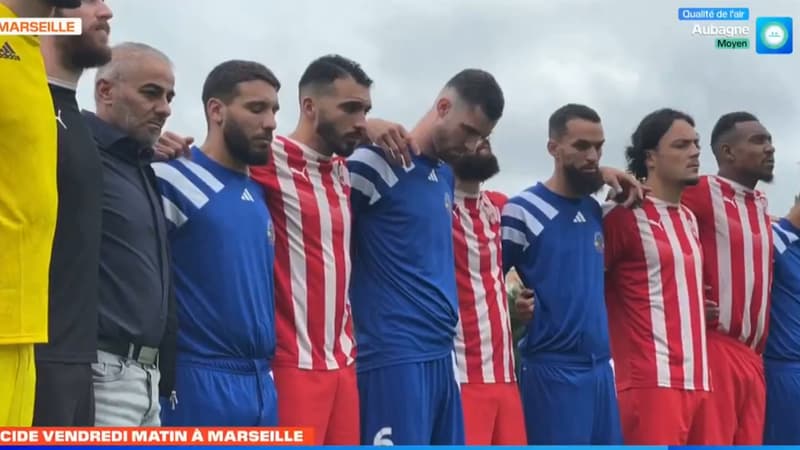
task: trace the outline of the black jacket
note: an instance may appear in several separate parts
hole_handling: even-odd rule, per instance
[[[95,143],[77,104],[75,90],[51,83],[50,88],[53,97],[58,135],[58,217],[53,243],[50,266],[49,301],[49,342],[36,345],[36,361],[43,362],[89,364],[97,361],[97,348],[98,270],[100,253],[102,212],[102,167],[101,158]]]
[[[102,236],[100,250],[98,337],[102,339],[160,348],[161,395],[169,395],[173,388],[177,323],[166,223],[154,172],[150,165],[153,155],[152,148],[135,140],[119,129],[99,118],[93,113],[84,111],[84,116],[97,144],[103,162],[103,189]]]

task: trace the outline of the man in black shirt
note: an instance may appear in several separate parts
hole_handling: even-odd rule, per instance
[[[82,117],[76,101],[77,83],[84,69],[104,64],[111,59],[111,51],[108,45],[109,21],[112,17],[111,9],[102,1],[84,2],[79,9],[56,9],[56,17],[81,17],[83,33],[78,36],[42,36],[41,45],[55,108],[55,117],[58,133],[58,214],[50,267],[49,302],[49,343],[35,346],[37,381],[33,425],[38,426],[90,426],[94,424],[94,401],[91,365],[97,358],[97,302],[101,215],[102,171],[100,156],[91,134]]]
[[[93,367],[95,398],[95,425],[100,426],[160,426],[159,382],[163,373],[158,366],[175,364],[168,354],[174,352],[175,306],[171,283],[171,273],[162,203],[155,186],[155,175],[150,165],[163,125],[171,113],[170,103],[174,95],[174,76],[171,62],[162,52],[143,44],[125,43],[113,47],[111,61],[98,69],[95,85],[96,114],[85,112],[84,116],[97,142],[102,161],[103,171],[98,320],[98,361]]]

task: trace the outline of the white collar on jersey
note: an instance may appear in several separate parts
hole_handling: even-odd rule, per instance
[[[754,193],[759,192],[755,189],[752,189],[726,177],[721,176],[716,174],[715,177],[722,180],[732,186],[735,190],[746,193]]]
[[[648,199],[653,203],[658,206],[661,206],[677,208],[680,207],[680,203],[675,203],[664,200],[655,196],[651,193],[647,193],[647,199]]]
[[[324,155],[307,145],[303,143],[288,137],[289,136],[280,136],[284,139],[298,146],[307,158],[316,161],[329,161],[333,158],[330,156]],[[274,141],[278,141],[277,139]]]

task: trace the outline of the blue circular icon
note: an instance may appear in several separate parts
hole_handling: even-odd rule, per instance
[[[771,22],[764,25],[760,38],[762,44],[769,49],[781,49],[786,43],[789,36],[789,32],[783,23],[777,22]]]

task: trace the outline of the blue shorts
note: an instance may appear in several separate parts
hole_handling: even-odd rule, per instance
[[[786,362],[770,360],[765,358],[764,363],[766,387],[766,413],[764,437],[763,445],[800,445],[800,397],[800,363],[794,362]]]
[[[358,374],[358,384],[360,400],[361,439],[363,445],[464,445],[465,440],[460,388],[455,378],[452,355],[441,359],[427,362],[402,364],[369,370]]]
[[[175,387],[178,403],[173,407],[167,399],[161,398],[161,420],[163,426],[277,426],[277,395],[268,361],[264,360],[230,359],[210,359],[190,357],[179,355],[176,367],[176,382]]]
[[[593,363],[572,361],[559,355],[522,359],[520,385],[529,445],[622,445],[623,441],[613,371],[607,358]]]

